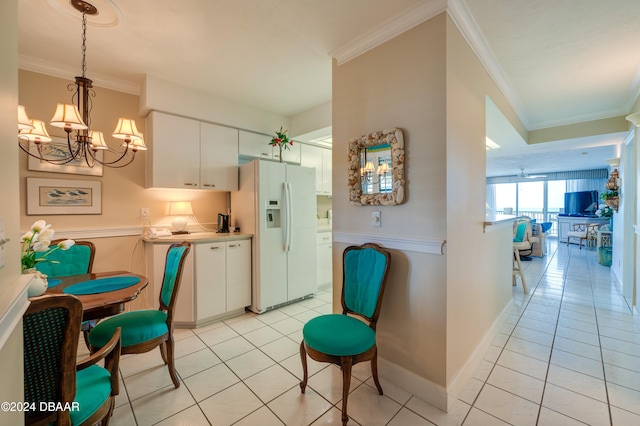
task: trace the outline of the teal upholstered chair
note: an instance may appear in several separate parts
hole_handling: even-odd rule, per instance
[[[171,378],[176,389],[180,384],[175,370],[174,363],[173,314],[177,298],[185,259],[190,249],[190,242],[184,242],[180,244],[172,244],[168,250],[166,259],[164,275],[160,293],[159,310],[141,310],[122,313],[102,321],[93,328],[89,335],[89,345],[92,352],[105,345],[119,326],[122,330],[122,354],[134,354],[147,352],[159,346],[163,361],[167,364]]]
[[[70,248],[66,250],[57,250],[48,255],[47,259],[60,263],[44,262],[36,263],[36,269],[49,277],[59,277],[82,274],[91,273],[95,255],[95,247],[93,243],[88,241],[75,241],[75,244]],[[60,239],[52,241],[51,245],[54,246],[63,240]]]
[[[34,404],[35,411],[30,410],[25,412],[25,424],[30,425],[52,424],[61,425],[90,425],[100,422],[107,423],[113,411],[115,397],[118,393],[118,369],[120,353],[120,330],[116,330],[102,349],[83,361],[76,363],[78,340],[83,309],[80,301],[72,295],[48,295],[32,299],[23,318],[24,346],[24,376],[25,402]],[[72,410],[46,410],[40,411],[42,403],[60,403],[62,407],[68,405]],[[104,360],[104,368],[96,363]]]
[[[317,361],[334,363],[342,368],[343,377],[342,421],[344,426],[348,422],[347,406],[352,366],[363,361],[370,361],[373,378],[380,395],[384,394],[378,380],[377,365],[376,327],[391,259],[389,252],[372,242],[363,245],[347,247],[343,254],[343,263],[342,314],[323,315],[312,319],[306,323],[303,329],[303,340],[300,346],[300,352],[303,368],[303,379],[300,384],[301,390],[305,392],[308,378],[307,355]],[[366,323],[356,317],[364,319]]]
[[[75,241],[75,244],[70,248],[66,250],[59,249],[51,253],[47,258],[52,261],[56,261],[58,263],[46,262],[40,262],[36,263],[36,269],[49,277],[61,277],[74,275],[91,273],[95,256],[95,245],[89,241]],[[86,343],[88,344],[87,339],[89,330],[94,327],[98,320],[90,320],[82,323],[81,329],[82,329]],[[51,246],[55,246],[65,239],[56,239],[51,242]]]

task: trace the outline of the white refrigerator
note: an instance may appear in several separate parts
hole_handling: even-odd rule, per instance
[[[241,232],[253,234],[252,255],[252,302],[250,308],[253,312],[262,313],[285,304],[305,298],[317,292],[316,269],[316,240],[317,206],[315,186],[315,169],[256,159],[239,167],[239,190],[231,193],[231,220],[234,226],[239,227]]]

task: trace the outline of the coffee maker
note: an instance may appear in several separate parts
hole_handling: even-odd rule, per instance
[[[229,233],[229,223],[230,215],[218,214],[217,228],[217,232],[220,233]]]

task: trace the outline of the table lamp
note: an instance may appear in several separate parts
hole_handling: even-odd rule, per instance
[[[190,201],[172,201],[169,205],[169,216],[176,216],[172,222],[172,226],[175,230],[171,234],[186,234],[190,233],[186,230],[187,223],[187,219],[183,216],[188,216],[193,215],[192,207]]]

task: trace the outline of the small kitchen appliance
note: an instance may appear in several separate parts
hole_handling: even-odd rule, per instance
[[[218,214],[217,228],[217,232],[220,233],[229,233],[229,221],[230,215]]]

